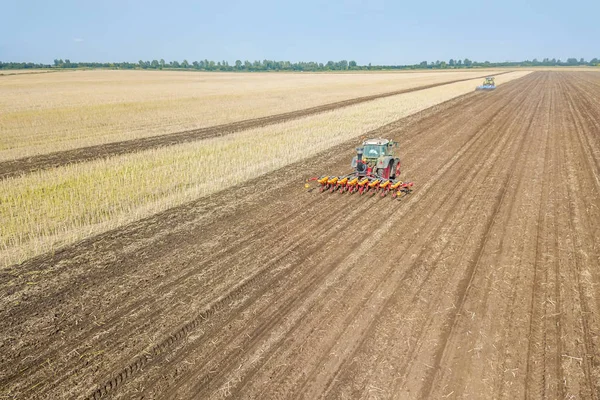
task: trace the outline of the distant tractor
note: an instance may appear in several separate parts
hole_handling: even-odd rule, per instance
[[[362,194],[369,192],[373,194],[379,193],[383,197],[390,193],[393,198],[401,197],[412,192],[413,182],[403,182],[398,179],[401,171],[401,165],[400,158],[394,155],[394,148],[399,145],[391,140],[377,138],[365,140],[356,150],[358,154],[352,159],[351,166],[354,170],[351,174],[340,176],[324,176],[311,178],[307,181],[317,181],[321,192],[327,191],[353,194],[355,192]]]
[[[482,85],[478,86],[477,86],[476,90],[492,90],[496,89],[496,87],[494,77],[486,77]]]

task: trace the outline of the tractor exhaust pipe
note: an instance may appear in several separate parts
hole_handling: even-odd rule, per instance
[[[356,169],[359,174],[364,174],[366,171],[366,166],[362,161],[364,149],[363,147],[358,147],[357,149],[356,147],[357,155],[357,162]]]

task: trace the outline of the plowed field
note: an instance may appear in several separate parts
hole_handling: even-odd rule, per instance
[[[351,142],[238,187],[168,211],[0,272],[0,398],[250,398],[273,399],[303,398],[500,399],[598,399],[600,392],[600,73],[536,72],[486,93],[473,93],[379,129],[372,134],[399,140],[404,169],[402,177],[415,181],[415,192],[399,201],[386,198],[306,192],[304,178],[325,173],[346,173],[356,142]]]

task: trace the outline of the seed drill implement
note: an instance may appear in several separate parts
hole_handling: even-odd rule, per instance
[[[391,140],[377,138],[365,140],[361,147],[356,148],[357,154],[353,159],[350,166],[355,170],[347,175],[339,176],[328,175],[311,178],[307,181],[316,181],[321,192],[358,193],[362,195],[368,193],[372,195],[378,194],[383,197],[389,194],[393,198],[399,198],[412,193],[413,182],[402,182],[399,178],[401,170],[400,158],[395,156],[393,149],[399,145]]]

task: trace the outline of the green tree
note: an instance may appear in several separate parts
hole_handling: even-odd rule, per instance
[[[182,63],[181,62],[181,67],[184,68],[189,68],[189,63],[188,61],[184,59]]]
[[[352,60],[349,62],[349,66],[352,70],[352,68],[356,68],[357,66],[357,65],[356,61]]]

